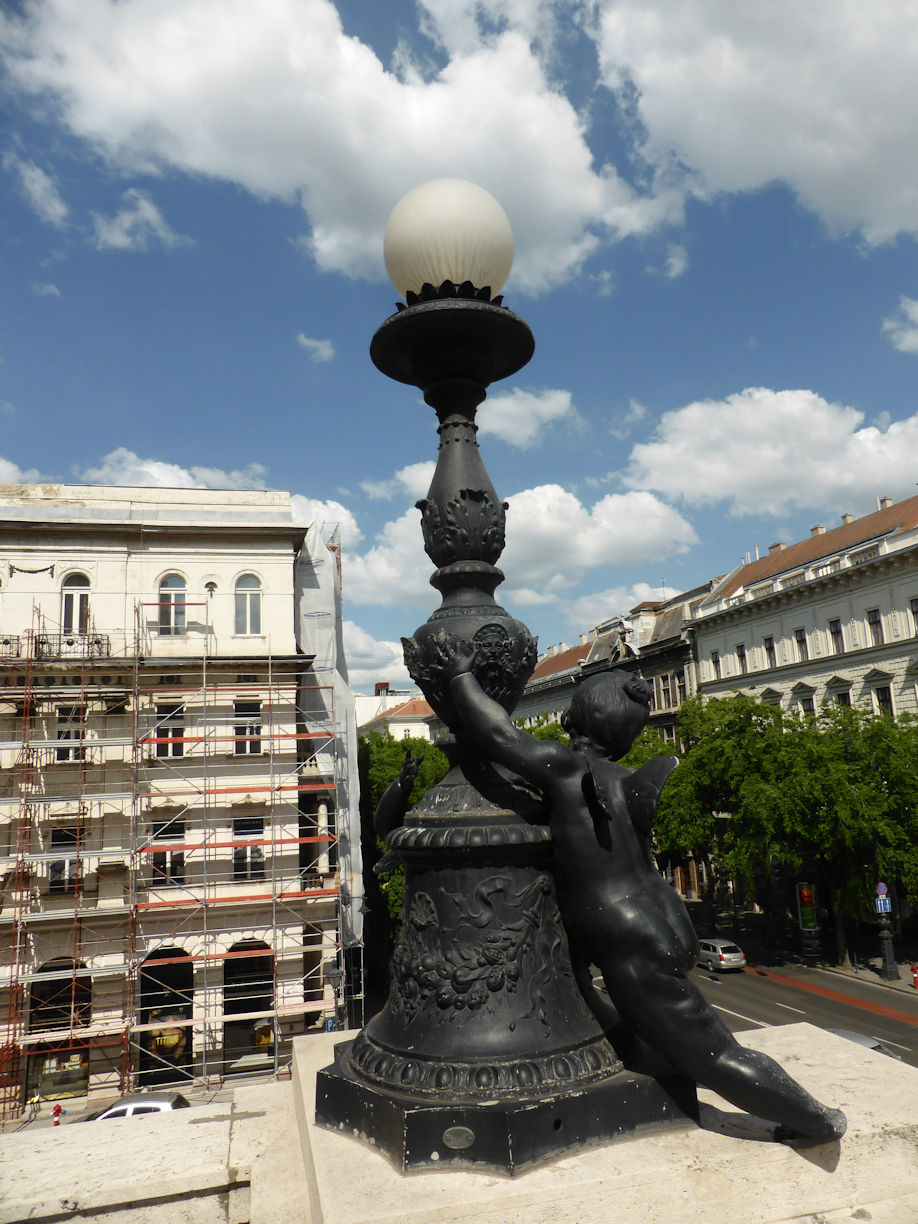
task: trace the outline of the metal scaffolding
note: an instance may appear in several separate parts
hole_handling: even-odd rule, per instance
[[[228,656],[209,652],[208,607],[195,623],[201,650],[188,649],[193,626],[181,618],[182,650],[165,655],[163,608],[172,616],[177,605],[137,604],[132,633],[66,632],[34,611],[32,629],[21,637],[0,639],[0,956],[0,987],[6,1031],[0,1036],[0,1121],[16,1119],[29,1099],[184,1081],[212,1083],[228,1076],[287,1072],[291,1036],[341,1020],[342,949],[337,798],[345,769],[332,683],[301,654]],[[358,948],[348,951],[347,1020],[362,1023],[361,967]]]

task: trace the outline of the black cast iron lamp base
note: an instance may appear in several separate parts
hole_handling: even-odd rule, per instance
[[[392,281],[409,303],[382,324],[371,344],[371,358],[385,375],[420,388],[439,419],[438,463],[428,496],[419,503],[425,547],[436,568],[430,582],[443,596],[439,609],[404,644],[409,671],[453,736],[445,747],[452,765],[447,777],[406,814],[397,784],[380,806],[380,830],[407,869],[404,919],[392,961],[389,1000],[355,1040],[337,1047],[335,1063],[317,1077],[317,1122],[358,1136],[382,1150],[400,1169],[464,1166],[513,1172],[542,1160],[649,1127],[687,1123],[698,1114],[694,1084],[673,1074],[656,1078],[626,1069],[576,981],[552,875],[552,842],[540,794],[494,762],[466,733],[451,698],[447,644],[460,640],[473,652],[475,676],[486,694],[508,712],[514,708],[536,661],[536,644],[528,630],[493,599],[503,575],[496,563],[504,547],[505,510],[480,459],[474,417],[490,383],[517,373],[529,360],[535,347],[529,327],[496,299],[512,264],[512,233],[502,209],[485,191],[460,180],[441,180],[414,190],[396,207],[387,228],[385,254]]]

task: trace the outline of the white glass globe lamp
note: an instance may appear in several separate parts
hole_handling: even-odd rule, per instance
[[[510,223],[501,205],[484,189],[468,181],[455,178],[442,178],[425,183],[409,191],[397,204],[389,217],[384,236],[384,257],[388,273],[399,295],[420,294],[425,283],[437,288],[446,280],[458,286],[469,281],[477,291],[489,287],[492,298],[499,293],[508,278],[513,263],[513,238]]]

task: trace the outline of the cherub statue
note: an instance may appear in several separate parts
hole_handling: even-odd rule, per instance
[[[638,675],[620,668],[581,681],[562,722],[571,739],[570,746],[536,739],[517,727],[505,709],[487,696],[472,673],[475,651],[473,644],[444,636],[440,649],[452,699],[463,721],[463,730],[493,760],[519,773],[547,796],[555,855],[554,871],[559,905],[575,965],[598,967],[614,1007],[631,1033],[664,1057],[676,1071],[713,1090],[742,1109],[778,1124],[776,1139],[814,1143],[839,1139],[847,1129],[844,1113],[821,1104],[767,1055],[740,1046],[687,974],[697,959],[697,939],[685,905],[654,866],[650,846],[653,818],[663,783],[678,763],[675,757],[659,757],[635,772],[617,763],[649,720],[650,689]]]

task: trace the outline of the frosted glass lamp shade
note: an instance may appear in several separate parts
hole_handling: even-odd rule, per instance
[[[406,194],[394,208],[387,223],[384,240],[384,257],[388,273],[397,291],[404,297],[410,291],[418,294],[425,282],[437,287],[446,279],[458,285],[469,280],[478,290],[489,285],[493,296],[500,292],[510,273],[513,259],[513,238],[509,220],[499,203],[484,189],[466,180],[443,178],[420,185]]]

